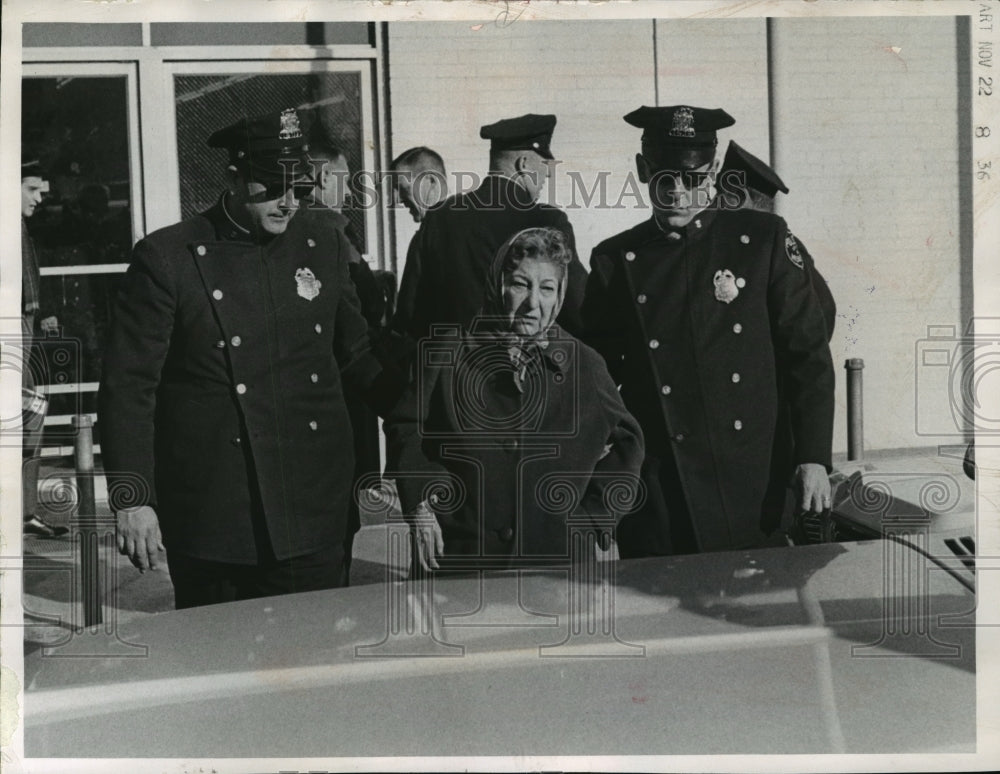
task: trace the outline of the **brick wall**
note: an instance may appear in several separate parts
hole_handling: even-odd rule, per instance
[[[932,324],[961,324],[960,295],[958,116],[956,32],[954,20],[945,18],[905,19],[856,18],[835,21],[791,19],[774,21],[774,67],[772,86],[775,105],[775,164],[792,193],[779,199],[780,212],[809,249],[830,284],[839,307],[832,349],[839,380],[835,449],[845,448],[844,359],[864,357],[866,446],[871,449],[927,444],[914,431],[915,344]],[[949,397],[942,389],[937,402],[942,408]]]

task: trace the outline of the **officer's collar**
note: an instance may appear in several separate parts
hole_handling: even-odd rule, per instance
[[[202,214],[212,223],[215,230],[216,238],[221,241],[233,241],[248,242],[260,245],[265,245],[274,239],[274,235],[268,234],[263,238],[258,238],[250,231],[236,221],[230,213],[228,208],[230,205],[228,192],[223,192],[214,206]]]
[[[718,199],[714,197],[711,202],[684,226],[676,228],[662,225],[658,220],[655,213],[651,219],[653,224],[658,232],[669,243],[678,243],[696,238],[706,231],[717,215]]]

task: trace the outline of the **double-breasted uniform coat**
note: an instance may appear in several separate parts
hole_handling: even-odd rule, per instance
[[[599,355],[555,326],[548,331],[549,344],[528,367],[522,391],[517,390],[504,341],[494,337],[466,336],[458,340],[430,339],[422,348],[424,365],[386,422],[388,474],[395,476],[403,513],[412,513],[441,481],[451,481],[449,496],[430,499],[443,533],[444,551],[441,567],[505,566],[509,562],[565,562],[569,555],[569,533],[571,524],[583,529],[606,528],[630,508],[643,455],[643,434],[637,422],[627,411]]]
[[[576,253],[573,229],[565,213],[557,207],[529,200],[527,191],[509,178],[491,173],[474,192],[454,195],[439,206],[428,211],[409,247],[392,328],[417,340],[429,335],[433,324],[454,324],[467,328],[482,307],[488,267],[502,244],[515,233],[530,227],[555,227],[567,236],[573,256],[569,271],[566,296],[557,322],[573,335],[580,333],[579,311],[587,275]]]
[[[762,506],[768,486],[781,382],[789,405],[796,463],[831,464],[834,375],[823,314],[806,274],[798,242],[780,217],[750,210],[724,210],[710,206],[683,228],[663,231],[653,218],[598,245],[594,250],[583,311],[588,340],[605,358],[625,403],[643,427],[648,451],[642,474],[649,490],[645,506],[624,518],[619,534],[623,555],[661,554],[687,550],[721,550],[756,545],[774,524],[762,523]]]
[[[151,234],[137,244],[120,292],[109,337],[100,394],[100,434],[113,507],[147,504],[156,506],[167,551],[201,559],[248,565],[267,558],[282,560],[330,548],[343,540],[354,465],[350,423],[344,404],[342,379],[352,381],[384,412],[401,386],[369,352],[367,329],[347,267],[348,246],[343,234],[309,219],[293,217],[284,233],[261,245],[229,221],[221,202],[209,211]]]

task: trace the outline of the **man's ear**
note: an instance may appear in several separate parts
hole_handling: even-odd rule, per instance
[[[649,167],[647,161],[641,153],[637,153],[635,158],[639,181],[644,184],[648,184],[650,180]]]
[[[226,183],[230,194],[236,195],[239,191],[241,176],[237,169],[234,165],[229,165],[226,170]]]
[[[716,154],[708,171],[708,174],[713,183],[716,181],[722,165],[722,159]]]
[[[517,157],[515,161],[515,170],[520,173],[530,169],[530,162],[527,154],[522,154]]]

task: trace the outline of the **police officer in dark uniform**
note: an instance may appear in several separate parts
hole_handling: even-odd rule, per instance
[[[295,217],[299,197],[312,188],[312,181],[291,176],[307,168],[304,132],[294,108],[277,114],[242,120],[211,135],[208,145],[229,150],[228,189],[212,209],[154,233],[137,243],[117,301],[108,341],[99,401],[99,423],[111,505],[117,516],[119,549],[141,570],[155,566],[165,546],[178,608],[283,593],[335,587],[341,583],[343,547],[354,460],[342,381],[366,391],[378,411],[386,412],[401,391],[401,382],[371,355],[367,329],[347,267],[349,247],[343,233],[320,220]]]
[[[556,116],[530,114],[480,127],[480,137],[491,141],[489,174],[474,192],[457,194],[426,213],[408,251],[392,328],[417,340],[426,336],[433,324],[452,323],[467,327],[483,305],[487,270],[498,248],[511,236],[527,227],[557,227],[569,238],[572,253],[566,298],[557,323],[572,334],[580,332],[579,310],[587,275],[576,253],[574,233],[566,215],[560,208],[537,202],[549,174],[549,162],[554,159],[550,146]]]
[[[648,490],[645,505],[622,520],[617,535],[622,557],[745,548],[763,543],[762,507],[770,475],[770,461],[778,410],[778,381],[786,385],[796,446],[796,479],[801,507],[815,512],[829,506],[834,376],[823,315],[804,269],[801,247],[781,217],[753,210],[721,208],[713,176],[718,130],[735,123],[725,111],[681,106],[637,109],[624,119],[643,130],[642,151],[636,158],[640,179],[648,183],[654,210],[653,218],[598,245],[593,252],[583,311],[587,341],[603,354],[627,407],[644,428],[647,452],[642,474]]]

